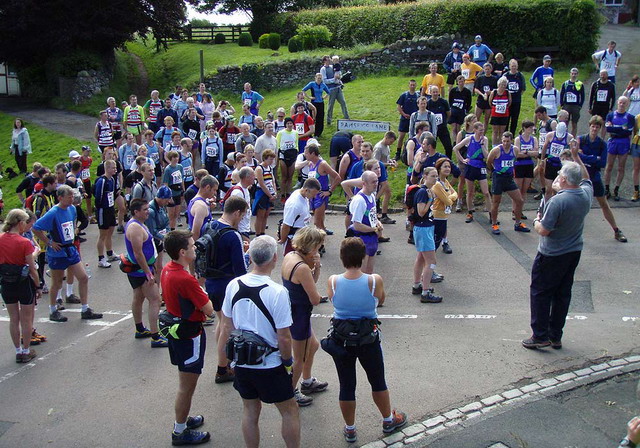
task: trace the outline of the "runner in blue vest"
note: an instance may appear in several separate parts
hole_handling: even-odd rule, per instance
[[[546,201],[555,193],[552,187],[553,182],[556,178],[561,167],[561,161],[560,156],[563,151],[569,148],[569,143],[574,137],[567,132],[567,125],[563,121],[557,124],[555,131],[548,133],[545,143],[542,145],[541,156],[541,166],[543,167],[545,180],[545,187],[544,196]]]
[[[610,136],[607,145],[607,149],[609,156],[606,164],[605,173],[605,189],[607,198],[611,197],[609,185],[614,164],[618,160],[618,172],[613,197],[614,201],[620,201],[619,188],[624,178],[626,162],[631,146],[631,139],[635,125],[635,117],[626,112],[630,103],[628,97],[622,96],[617,100],[617,109],[607,114],[605,122],[606,129]]]

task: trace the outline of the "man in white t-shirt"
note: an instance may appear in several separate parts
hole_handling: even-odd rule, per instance
[[[241,220],[238,227],[240,233],[245,241],[249,241],[251,229],[251,199],[249,189],[255,182],[255,174],[252,168],[248,167],[242,167],[238,173],[240,181],[238,185],[241,188],[234,188],[230,195],[231,196],[238,196],[243,198],[247,202],[248,206],[245,216]]]
[[[309,200],[313,199],[321,189],[319,181],[314,178],[309,178],[304,183],[301,189],[294,191],[287,200],[284,207],[282,224],[279,233],[279,243],[284,244],[284,255],[293,250],[291,243],[293,236],[298,229],[309,225],[311,218]]]
[[[369,274],[373,274],[374,260],[378,247],[378,235],[382,234],[383,226],[377,218],[376,201],[376,193],[378,185],[378,177],[373,171],[365,171],[362,175],[363,186],[362,190],[353,197],[350,203],[349,208],[351,216],[351,224],[348,230],[347,236],[355,236],[362,239],[366,248],[366,255],[362,267],[362,271]]]
[[[251,242],[248,251],[254,267],[251,272],[231,280],[227,288],[222,308],[224,327],[220,341],[226,341],[232,331],[241,332],[245,339],[258,337],[262,339],[260,346],[267,347],[264,354],[256,359],[248,359],[249,364],[238,364],[237,360],[243,358],[244,351],[236,345],[237,349],[232,365],[235,370],[235,388],[243,399],[243,435],[246,446],[259,446],[259,417],[262,406],[261,402],[275,404],[282,417],[282,436],[286,446],[296,447],[300,446],[300,422],[298,406],[295,400],[290,374],[293,362],[292,355],[290,327],[292,323],[291,307],[288,291],[281,285],[274,282],[270,277],[277,261],[277,243],[272,236],[262,235]]]
[[[608,80],[614,84],[617,82],[615,78],[617,68],[621,58],[621,53],[615,49],[617,44],[613,40],[608,42],[607,49],[595,52],[592,56],[592,60],[594,63],[597,71],[606,70],[608,74]]]
[[[264,124],[265,133],[256,139],[255,146],[255,155],[258,160],[262,162],[262,153],[266,148],[271,149],[275,151],[277,146],[277,142],[274,130],[274,126],[272,122],[268,122]]]
[[[396,163],[394,159],[390,157],[390,147],[396,140],[396,135],[394,131],[389,131],[385,133],[385,134],[383,139],[377,143],[375,145],[373,149],[373,157],[383,163],[388,167],[395,167]]]

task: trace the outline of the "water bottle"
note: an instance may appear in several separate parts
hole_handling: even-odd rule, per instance
[[[92,276],[90,267],[88,263],[85,263],[85,271],[89,279]]]

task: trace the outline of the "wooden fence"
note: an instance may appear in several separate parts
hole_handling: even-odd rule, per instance
[[[224,35],[226,39],[226,42],[237,42],[240,34],[249,31],[249,25],[227,25],[219,26],[197,27],[193,27],[189,24],[182,27],[179,39],[167,39],[163,41],[167,43],[182,42],[213,42],[215,38],[215,35],[220,33]]]

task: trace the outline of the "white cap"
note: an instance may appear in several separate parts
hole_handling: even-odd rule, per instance
[[[567,127],[566,123],[562,122],[559,122],[557,125],[555,132],[556,137],[561,138],[562,138],[566,135],[567,131]]]
[[[318,140],[314,138],[311,138],[307,140],[307,145],[312,144],[316,145],[316,146],[320,147],[321,145],[318,141]]]
[[[73,150],[69,152],[69,158],[79,158],[80,156],[79,152],[75,150]]]

